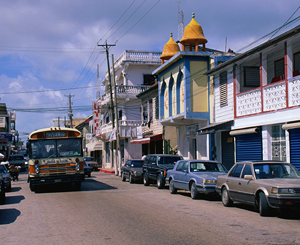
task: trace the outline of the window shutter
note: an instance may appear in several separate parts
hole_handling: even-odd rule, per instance
[[[300,52],[295,54],[294,55],[294,71],[300,71]]]
[[[274,62],[275,72],[275,77],[279,76],[284,75],[284,60],[283,58]]]
[[[260,87],[260,72],[259,67],[244,67],[244,70],[245,86],[252,87]]]
[[[227,72],[225,71],[220,74],[220,105],[221,107],[224,106],[228,105],[227,98]]]

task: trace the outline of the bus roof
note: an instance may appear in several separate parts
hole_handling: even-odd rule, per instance
[[[71,128],[61,127],[49,127],[51,128],[46,128],[37,130],[33,132],[30,134],[28,140],[33,139],[42,138],[36,136],[48,132],[74,132],[73,137],[79,137],[81,136],[81,132],[79,130]],[[42,137],[43,138],[48,138],[46,137]],[[68,134],[69,136],[69,133]],[[33,137],[34,136],[36,137]]]

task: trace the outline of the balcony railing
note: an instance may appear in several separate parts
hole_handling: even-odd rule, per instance
[[[117,98],[126,98],[124,99],[136,98],[136,95],[142,92],[148,88],[150,87],[146,85],[128,86],[123,85],[119,85],[117,86],[116,87],[116,94]],[[100,98],[101,104],[106,104],[110,103],[110,92],[108,88]],[[114,95],[114,89],[112,92],[113,94]],[[113,99],[114,97],[113,95]]]
[[[294,78],[287,81],[281,81],[274,83],[248,91],[242,93],[236,94],[236,117],[240,117],[243,116],[269,112],[292,107],[300,105],[300,77]]]
[[[137,137],[137,127],[140,126],[141,126],[142,122],[141,120],[119,120],[119,131],[120,137],[130,138],[133,137]],[[110,123],[103,125],[100,130],[101,132],[102,137],[107,140],[108,140],[112,131],[113,127],[111,121]]]

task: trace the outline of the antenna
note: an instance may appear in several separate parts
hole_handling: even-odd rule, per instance
[[[184,27],[184,15],[182,10],[180,10],[179,2],[180,3],[178,0],[178,40],[182,40],[181,39],[183,35]]]

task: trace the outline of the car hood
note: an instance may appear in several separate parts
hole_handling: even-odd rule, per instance
[[[25,160],[12,160],[14,161],[9,161],[9,164],[16,164],[25,163]]]
[[[195,172],[189,173],[192,175],[190,176],[200,177],[206,179],[217,179],[217,177],[221,175],[225,175],[228,173],[222,172],[210,172],[205,171],[201,172]]]
[[[170,164],[158,164],[159,167],[166,170],[173,169],[174,168],[174,164],[172,163]]]
[[[131,167],[131,170],[139,172],[142,172],[142,167]]]
[[[256,180],[256,183],[262,185],[268,185],[276,187],[285,187],[290,188],[295,187],[300,188],[300,179],[296,179],[280,178],[277,178],[273,179],[262,179]]]

